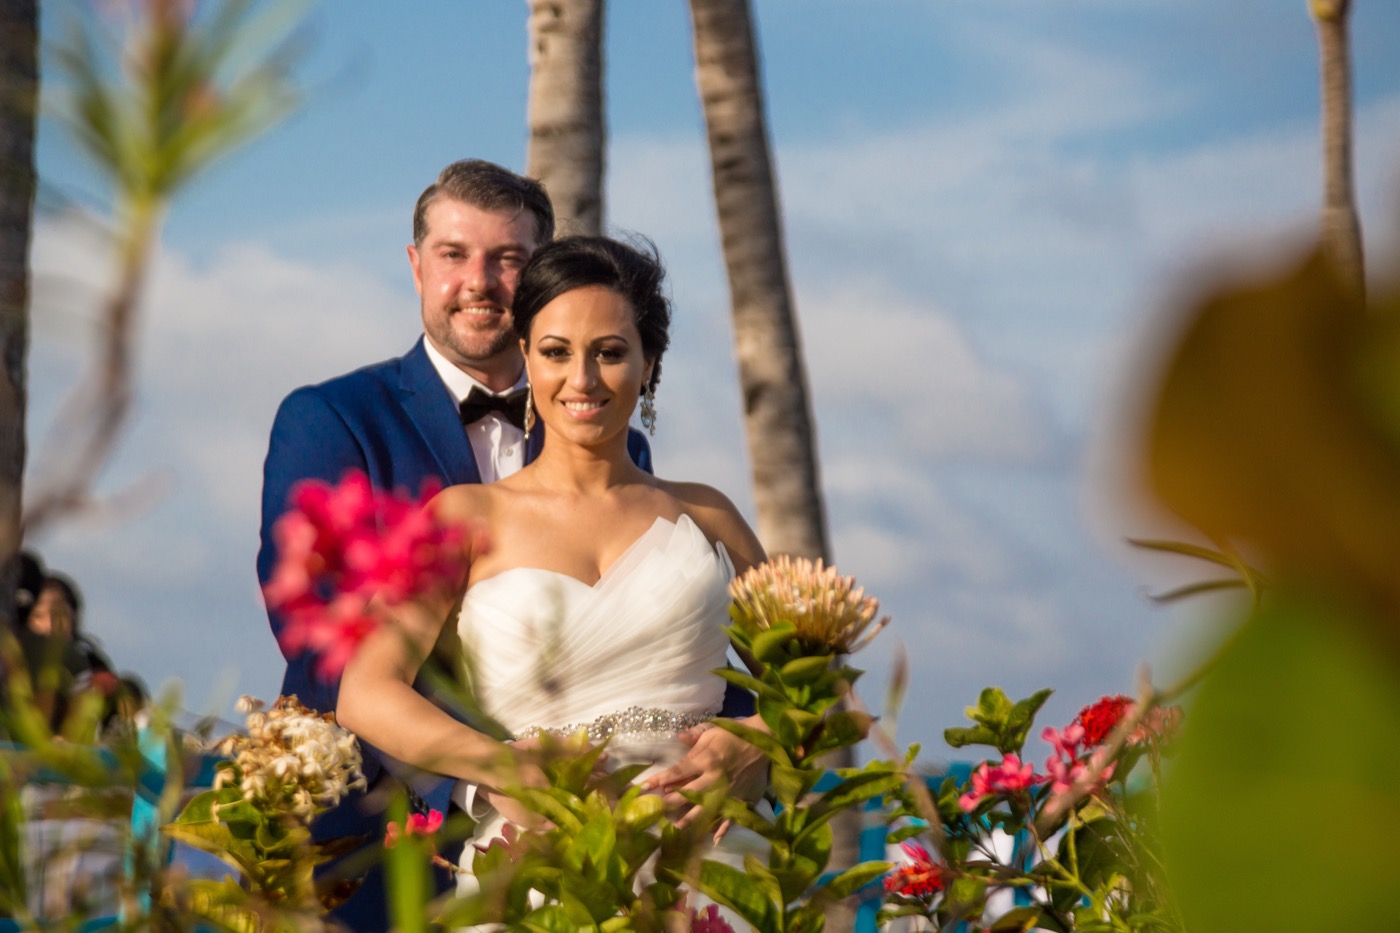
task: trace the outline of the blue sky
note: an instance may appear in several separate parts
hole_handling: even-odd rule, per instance
[[[1133,418],[1173,311],[1229,268],[1287,259],[1312,232],[1319,196],[1315,38],[1303,0],[755,0],[767,100],[837,564],[881,599],[894,624],[862,658],[869,701],[879,707],[895,646],[907,650],[913,671],[899,736],[942,758],[941,734],[988,683],[1018,695],[1056,687],[1043,721],[1060,725],[1100,693],[1130,690],[1140,661],[1168,675],[1201,622],[1199,609],[1160,609],[1144,597],[1192,569],[1145,559],[1122,539],[1174,530],[1132,496],[1123,469]],[[273,410],[288,390],[406,350],[420,330],[405,254],[413,200],[444,163],[469,155],[523,167],[527,73],[524,3],[340,0],[312,12],[305,106],[291,120],[198,179],[173,205],[141,325],[136,416],[101,489],[138,491],[119,513],[70,522],[32,543],[85,589],[89,624],[117,661],[156,684],[179,677],[191,707],[224,709],[237,693],[274,694],[281,664],[261,611],[253,574],[261,464]],[[660,475],[711,482],[752,514],[727,307],[685,4],[613,0],[607,21],[608,224],[653,237],[668,262],[677,317],[654,444]],[[1373,274],[1395,255],[1400,204],[1400,4],[1358,0],[1354,16],[1358,180]],[[37,233],[31,436],[36,443],[91,346],[92,286],[104,247],[61,209],[46,210]],[[41,129],[39,165],[47,203],[100,204],[102,187],[51,120]],[[49,35],[59,14],[79,4],[45,4]]]

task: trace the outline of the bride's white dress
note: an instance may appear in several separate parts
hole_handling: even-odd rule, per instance
[[[591,585],[558,571],[524,567],[510,569],[471,586],[465,593],[458,628],[474,691],[484,710],[517,737],[542,729],[565,734],[587,727],[593,740],[609,739],[608,758],[613,766],[642,760],[660,769],[677,761],[686,749],[675,734],[719,712],[726,685],[713,671],[726,663],[729,594],[734,567],[722,544],[711,545],[694,521],[683,515],[675,523],[661,517]],[[502,821],[487,819],[478,828],[474,842],[481,844],[499,833]],[[464,851],[464,865],[470,865],[473,845]]]

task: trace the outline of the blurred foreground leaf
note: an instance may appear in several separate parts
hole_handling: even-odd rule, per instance
[[[1386,604],[1392,611],[1374,617],[1394,649],[1400,646],[1394,611],[1400,608],[1400,577],[1394,562],[1400,551],[1400,365],[1400,327],[1392,294],[1368,311],[1341,285],[1320,252],[1274,279],[1226,290],[1205,300],[1190,323],[1169,365],[1153,415],[1146,464],[1152,486],[1163,502],[1214,540],[1240,546],[1275,580],[1309,580]]]
[[[1394,892],[1400,889],[1400,864],[1394,853],[1400,830],[1400,670],[1373,648],[1372,623],[1338,601],[1278,592],[1227,649],[1200,690],[1163,795],[1163,820],[1169,867],[1188,928],[1194,931],[1380,929],[1394,923]]]

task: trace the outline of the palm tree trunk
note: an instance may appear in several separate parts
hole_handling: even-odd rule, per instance
[[[1316,26],[1320,52],[1324,181],[1324,202],[1322,218],[1323,247],[1342,279],[1359,298],[1364,298],[1364,260],[1360,223],[1355,201],[1352,164],[1352,109],[1348,19],[1351,5],[1350,0],[1310,0],[1310,7]]]
[[[769,552],[829,559],[829,546],[817,464],[815,431],[787,269],[778,200],[769,150],[752,20],[747,0],[691,0],[698,85],[707,127],[719,224],[730,286],[738,365],[753,474],[759,536]]]
[[[817,461],[815,430],[790,283],[762,96],[755,31],[748,0],[691,0],[697,83],[706,122],[718,219],[730,287],[737,356],[758,518],[758,532],[767,552],[831,560]],[[830,868],[840,871],[859,861],[860,812],[845,810],[834,819]],[[826,912],[826,929],[835,933],[853,931],[856,911],[848,901],[831,905]],[[842,768],[854,765],[851,748],[830,755],[829,767]]]
[[[543,182],[554,206],[559,231],[564,234],[599,234],[602,229],[603,211],[604,137],[602,73],[603,0],[528,0],[531,75],[527,119],[530,130],[525,173]]]
[[[0,4],[0,262],[0,569],[0,620],[14,619],[13,597],[18,564],[15,559],[21,543],[22,478],[26,459],[27,362],[29,339],[29,247],[36,179],[33,160],[38,89],[38,0],[3,0]]]

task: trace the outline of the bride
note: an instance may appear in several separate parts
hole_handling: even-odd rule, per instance
[[[521,273],[512,309],[530,387],[527,427],[544,431],[544,444],[535,461],[499,483],[448,487],[433,502],[444,519],[472,521],[486,532],[470,542],[465,592],[439,603],[417,604],[369,637],[345,670],[336,711],[340,724],[399,760],[471,783],[496,813],[480,823],[478,838],[508,822],[529,826],[537,819],[498,790],[505,783],[539,786],[545,782],[531,755],[541,729],[566,734],[585,727],[596,742],[609,737],[609,759],[653,764],[644,786],[662,793],[676,813],[688,806],[679,791],[702,791],[723,780],[737,797],[758,800],[766,780],[766,758],[754,747],[706,721],[720,709],[726,684],[712,672],[726,663],[729,579],[765,558],[759,541],[729,500],[710,486],[657,479],[634,465],[627,452],[628,422],[640,399],[647,422],[668,336],[670,308],[661,288],[664,272],[655,258],[601,236],[560,239],[538,250]],[[507,744],[461,723],[414,691],[411,683],[451,621],[467,656],[475,699],[516,738]]]

